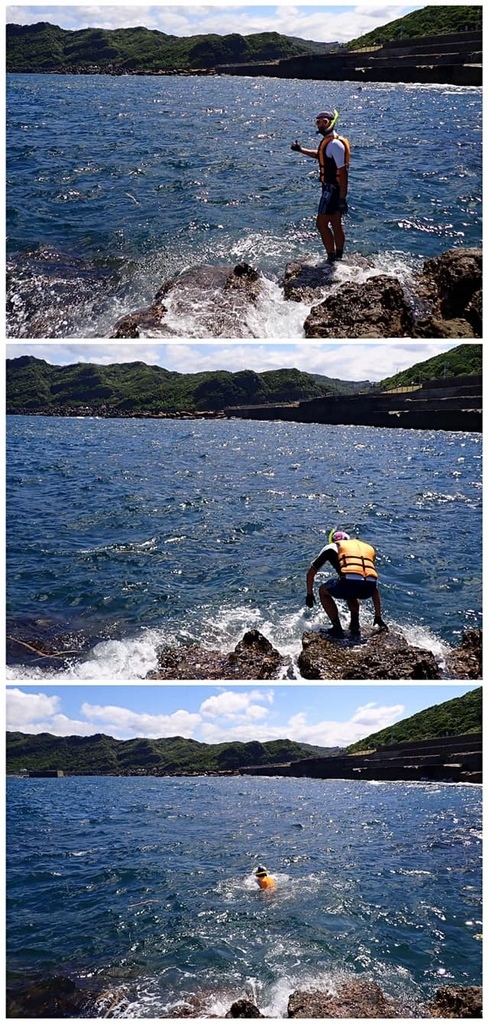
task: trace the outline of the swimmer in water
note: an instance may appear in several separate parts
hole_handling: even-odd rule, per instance
[[[275,887],[276,883],[272,876],[268,873],[267,869],[262,866],[258,866],[255,872],[255,877],[258,884],[261,889],[271,888]]]

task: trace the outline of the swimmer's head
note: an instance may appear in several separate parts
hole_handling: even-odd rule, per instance
[[[334,529],[329,532],[328,538],[328,543],[334,543],[340,541],[345,541],[350,539],[350,535],[345,532],[341,530]]]

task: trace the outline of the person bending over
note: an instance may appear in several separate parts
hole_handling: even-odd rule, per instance
[[[389,629],[382,618],[380,594],[378,588],[378,576],[375,566],[375,549],[369,544],[357,539],[352,539],[346,532],[339,530],[332,530],[329,535],[327,544],[313,561],[307,573],[306,584],[307,589],[306,604],[310,609],[316,603],[313,590],[316,573],[329,561],[338,575],[319,586],[319,597],[323,608],[332,623],[332,628],[329,632],[333,637],[340,638],[345,636],[334,597],[346,600],[350,613],[350,634],[357,637],[360,633],[359,616],[360,600],[372,599],[374,609],[374,628],[379,631]]]

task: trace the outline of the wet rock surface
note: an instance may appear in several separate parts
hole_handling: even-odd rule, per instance
[[[305,335],[309,338],[360,337],[384,338],[413,336],[414,321],[412,312],[405,298],[401,285],[395,278],[384,275],[377,275],[359,284],[349,283],[343,285],[333,294],[312,309],[304,324]]]
[[[260,293],[260,274],[245,262],[233,266],[200,266],[183,271],[179,276],[164,284],[155,295],[154,301],[149,307],[127,314],[118,320],[110,334],[111,338],[132,338],[148,336],[181,336],[181,330],[171,325],[194,314],[195,308],[199,308],[202,336],[241,337],[249,333],[241,326],[245,310],[256,301]]]
[[[410,645],[401,634],[394,632],[375,633],[371,630],[363,630],[360,638],[340,640],[333,639],[321,632],[304,632],[302,639],[302,650],[297,660],[302,676],[309,679],[442,679],[438,665],[432,653]]]
[[[459,319],[468,323],[474,332],[474,337],[482,337],[482,249],[453,249],[425,262],[420,280],[420,288],[425,296],[432,304],[434,317],[438,316],[447,322]]]
[[[166,647],[159,652],[159,666],[146,678],[159,679],[267,679],[276,678],[286,670],[288,662],[258,630],[250,630],[244,634],[243,638],[236,646],[233,652],[225,653],[205,649],[197,645],[179,649]]]
[[[304,323],[305,336],[310,338],[403,337],[424,338],[449,337],[482,337],[482,249],[453,249],[425,262],[421,273],[416,275],[409,295],[395,275],[376,273],[374,259],[348,252],[340,264],[350,273],[350,280],[341,280],[337,266],[324,260],[313,263],[310,258],[289,263],[285,269],[282,282],[284,299],[313,305]],[[261,295],[262,278],[259,272],[247,263],[221,266],[203,265],[188,269],[161,286],[149,307],[124,315],[113,327],[109,338],[134,338],[142,336],[181,336],[180,320],[184,322],[199,310],[199,337],[250,337],[245,315]],[[367,275],[363,281],[355,280],[359,275]]]
[[[318,1018],[390,1018],[413,1016],[405,1007],[386,998],[381,989],[376,983],[365,979],[352,979],[341,984],[334,995],[320,991],[295,991],[288,999],[288,1018]]]
[[[434,1004],[429,1006],[430,1016],[448,1018],[471,1018],[475,1019],[482,1018],[482,986],[457,987],[453,986],[447,986],[437,990]]]
[[[356,977],[345,980],[334,990],[293,991],[288,999],[287,1018],[314,1019],[320,1018],[353,1019],[384,1018],[396,1019],[417,1018],[482,1018],[482,986],[443,987],[436,991],[433,1003],[413,1007],[385,995],[378,984],[368,979]],[[63,976],[20,982],[7,987],[7,1018],[120,1018],[131,995],[123,987],[117,986],[98,991]],[[212,1019],[217,1015],[207,1013],[197,996],[177,1005],[161,1017]],[[246,997],[240,997],[233,1002],[224,1018],[266,1018],[258,1006]]]
[[[263,1016],[255,1005],[250,1000],[242,998],[237,1000],[231,1005],[230,1009],[226,1015],[226,1018],[263,1018]]]
[[[465,631],[463,635],[459,646],[451,651],[447,659],[447,668],[450,678],[477,679],[482,679],[482,631],[473,629]]]
[[[332,639],[325,631],[306,631],[302,637],[302,649],[297,657],[301,678],[320,680],[347,679],[433,679],[456,678],[482,679],[482,631],[470,630],[464,634],[459,646],[452,649],[442,670],[431,652],[409,644],[400,633],[393,631],[378,633],[366,627],[359,638]],[[245,633],[242,639],[231,653],[208,650],[196,644],[185,648],[163,647],[159,653],[159,666],[146,677],[153,679],[258,679],[294,678],[290,658],[281,654],[257,629]]]

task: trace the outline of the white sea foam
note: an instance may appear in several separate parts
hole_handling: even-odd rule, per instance
[[[224,304],[222,289],[181,282],[164,296],[165,312],[161,332],[156,328],[140,329],[147,337],[172,336],[207,338],[216,337],[285,338],[292,340],[304,338],[304,324],[313,304],[317,304],[347,283],[362,283],[380,274],[387,274],[398,278],[411,299],[415,298],[412,270],[412,265],[403,254],[385,252],[367,259],[353,254],[343,261],[335,264],[333,278],[318,293],[313,303],[291,301],[285,298],[281,282],[263,275],[260,280],[260,291],[257,299],[234,308],[232,303]],[[310,266],[324,265],[324,259],[310,260]]]
[[[156,629],[144,631],[139,637],[98,642],[86,655],[62,668],[21,665],[7,668],[6,680],[37,679],[78,680],[99,679],[143,679],[158,667],[158,650],[163,646],[180,647],[190,643],[199,643],[206,649],[230,653],[249,629],[258,629],[283,656],[285,662],[277,677],[284,679],[302,679],[297,662],[304,631],[320,631],[330,626],[321,610],[315,608],[311,611],[301,608],[287,614],[281,614],[279,608],[271,605],[266,615],[257,608],[251,609],[245,606],[223,606],[215,613],[210,608],[204,636],[200,635],[201,623],[183,625],[179,632]],[[443,670],[451,647],[426,626],[389,622],[390,628],[403,635],[408,643],[433,654],[438,665]],[[363,610],[360,621],[361,626],[371,625],[371,615]],[[348,630],[348,620],[343,614],[342,625]]]

